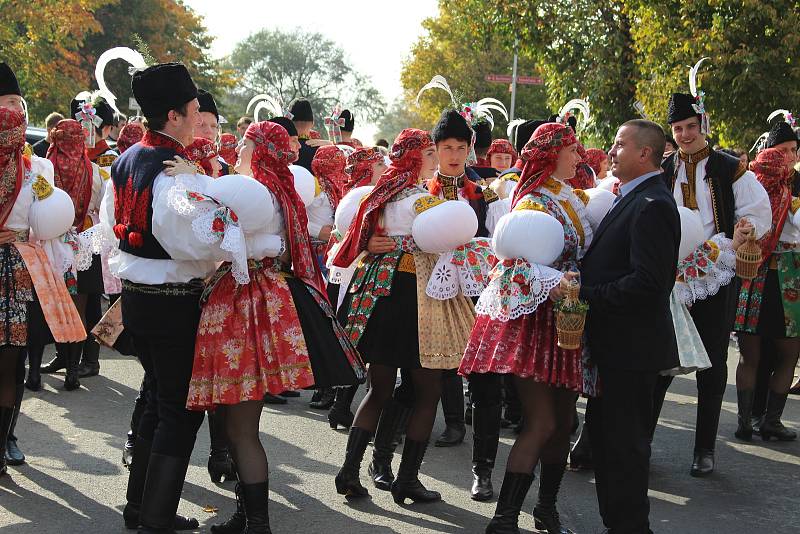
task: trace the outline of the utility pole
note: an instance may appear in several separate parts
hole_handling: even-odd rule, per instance
[[[517,80],[518,75],[517,71],[518,55],[518,39],[515,39],[514,49],[513,64],[512,77],[511,92],[510,115],[510,119],[512,122],[515,118],[515,106],[516,102]]]

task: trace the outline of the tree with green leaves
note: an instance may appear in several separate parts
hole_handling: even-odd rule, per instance
[[[381,118],[377,124],[378,130],[375,135],[375,139],[383,138],[389,141],[390,145],[401,131],[406,128],[430,129],[431,122],[423,117],[418,113],[419,109],[415,105],[411,104],[403,97],[399,97],[394,101],[386,112]]]
[[[227,59],[226,66],[238,75],[236,87],[226,96],[225,104],[233,113],[244,114],[248,101],[257,94],[264,93],[280,99],[287,105],[294,99],[301,97],[307,98],[312,104],[318,129],[323,127],[323,120],[338,103],[353,112],[357,121],[369,121],[377,119],[383,114],[385,106],[384,100],[369,78],[354,69],[339,46],[319,33],[307,33],[301,30],[287,31],[263,29],[239,42]]]

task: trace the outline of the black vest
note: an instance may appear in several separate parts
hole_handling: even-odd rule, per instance
[[[142,237],[142,246],[138,247],[131,245],[126,236],[120,239],[119,249],[134,256],[151,259],[172,259],[152,234],[153,196],[153,182],[165,167],[163,161],[173,159],[178,154],[173,148],[145,146],[141,143],[137,143],[124,152],[112,165],[111,173],[114,186],[116,203],[122,203],[122,210],[127,212],[131,220],[144,219],[145,224],[140,229],[128,225],[129,231],[138,231]],[[134,214],[130,212],[140,212],[146,209],[146,219],[143,213]],[[117,224],[124,223],[125,219],[117,220]]]
[[[744,173],[739,159],[721,152],[711,149],[705,168],[705,179],[709,184],[712,195],[712,207],[714,211],[714,218],[717,233],[724,232],[728,238],[732,238],[735,224],[735,201],[732,184]],[[669,157],[662,163],[662,167],[665,171],[663,175],[667,185],[674,194],[674,185],[677,178],[677,171],[680,161],[677,151],[673,156]]]

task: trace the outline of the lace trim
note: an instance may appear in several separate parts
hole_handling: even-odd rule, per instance
[[[502,322],[506,322],[534,312],[549,296],[550,290],[558,285],[562,277],[562,273],[553,268],[537,264],[532,264],[523,259],[503,261],[497,264],[491,274],[491,279],[488,285],[481,295],[475,307],[476,313]]]
[[[452,251],[440,255],[426,287],[426,295],[437,300],[446,300],[456,297],[460,293],[468,297],[479,297],[489,283],[490,273],[497,261],[488,239],[482,238],[476,238]]]
[[[702,244],[687,258],[678,263],[678,276],[674,288],[678,301],[687,306],[691,306],[694,302],[704,300],[718,293],[719,289],[730,284],[735,276],[736,256],[732,248],[732,240],[725,237],[722,232],[713,236],[707,241]]]

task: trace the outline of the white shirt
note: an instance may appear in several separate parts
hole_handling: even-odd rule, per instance
[[[745,218],[754,226],[757,238],[763,237],[771,228],[771,207],[768,195],[766,191],[751,171],[746,171],[732,186],[735,205],[735,221]],[[696,164],[695,174],[697,207],[704,229],[706,239],[710,239],[717,231],[715,226],[710,187],[705,179],[708,157]],[[674,186],[674,197],[678,206],[683,206],[683,193],[681,185],[688,183],[685,163],[679,159],[679,165]]]
[[[32,186],[38,176],[42,175],[50,185],[54,185],[54,169],[51,161],[34,155],[30,157],[31,165],[31,169],[24,175],[20,190],[14,205],[4,225],[4,229],[16,231],[29,231],[30,227],[29,216],[30,210],[35,198],[35,194],[32,189]]]
[[[314,239],[318,239],[321,231],[324,226],[330,225],[334,225],[334,210],[327,194],[324,191],[317,195],[314,199],[306,208],[308,220],[308,231],[310,236]]]

